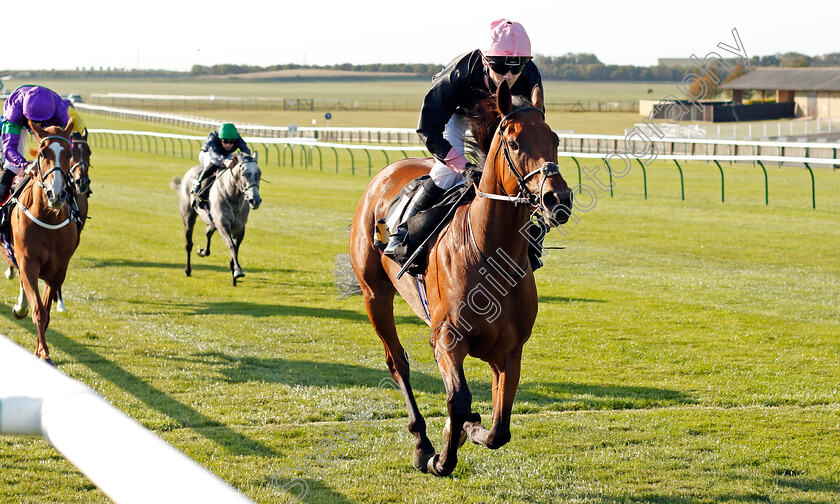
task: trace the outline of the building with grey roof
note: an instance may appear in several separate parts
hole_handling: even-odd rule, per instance
[[[795,102],[795,117],[840,117],[840,68],[757,68],[719,87],[732,91],[732,99],[734,103],[743,103],[743,91],[775,91],[777,103]]]

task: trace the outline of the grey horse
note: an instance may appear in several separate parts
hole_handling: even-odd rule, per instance
[[[191,276],[191,253],[193,246],[192,234],[197,215],[206,223],[206,246],[198,251],[198,255],[203,257],[210,255],[210,241],[213,234],[217,229],[229,248],[231,257],[230,264],[233,285],[236,286],[237,279],[243,277],[244,273],[238,261],[238,252],[244,237],[245,227],[251,209],[257,210],[261,203],[259,189],[261,175],[256,153],[252,157],[240,154],[239,163],[232,167],[219,171],[216,179],[208,192],[209,212],[197,207],[197,203],[192,201],[190,190],[191,182],[202,167],[196,166],[187,171],[182,179],[174,176],[170,185],[180,196],[180,211],[184,224],[187,258],[185,272],[187,276]]]

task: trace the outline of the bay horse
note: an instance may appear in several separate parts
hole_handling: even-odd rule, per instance
[[[91,194],[89,172],[91,151],[88,142],[88,134],[86,129],[84,133],[73,132],[71,136],[72,146],[72,165],[69,172],[70,184],[73,190],[72,195],[79,213],[77,223],[79,235],[81,233],[88,217],[88,199]],[[56,309],[60,312],[66,311],[63,295],[63,290],[59,289],[56,293]]]
[[[4,258],[10,266],[17,266],[20,272],[20,294],[12,313],[21,320],[32,305],[31,317],[38,333],[35,355],[53,365],[45,337],[49,323],[51,305],[64,281],[70,260],[79,243],[79,237],[76,221],[72,218],[68,202],[70,195],[69,185],[72,154],[71,136],[74,121],[72,117],[64,128],[56,126],[44,128],[29,120],[29,126],[38,141],[37,159],[30,169],[31,178],[14,201],[10,219],[10,240],[15,260],[4,254]],[[39,293],[38,279],[45,281],[43,296]]]
[[[495,110],[484,146],[486,158],[474,201],[458,209],[427,251],[428,260],[425,272],[430,320],[426,316],[415,278],[397,276],[401,266],[383,255],[374,244],[374,225],[385,213],[391,201],[410,180],[430,172],[432,159],[405,159],[389,165],[373,178],[360,201],[351,225],[350,263],[360,284],[368,316],[384,347],[388,369],[404,395],[408,412],[408,429],[416,438],[412,464],[419,470],[439,476],[451,475],[457,463],[457,451],[467,436],[473,442],[495,450],[509,441],[512,404],[518,385],[523,344],[529,339],[537,312],[538,299],[533,273],[528,260],[528,228],[533,211],[547,212],[553,225],[565,223],[571,211],[572,194],[557,166],[559,139],[544,120],[542,91],[535,86],[529,105],[515,107],[507,83],[502,83],[495,97]],[[430,342],[446,389],[448,414],[444,435],[445,448],[437,454],[426,433],[426,422],[418,409],[410,383],[409,357],[397,336],[393,310],[394,292],[399,292],[416,314],[432,328]],[[480,415],[470,409],[472,399],[462,366],[467,354],[488,362],[492,372],[492,428],[482,425]]]
[[[187,257],[185,272],[186,276],[191,276],[191,253],[193,246],[192,238],[196,217],[200,215],[205,224],[206,246],[198,251],[198,255],[204,257],[210,255],[210,242],[213,234],[217,229],[229,248],[232,285],[236,287],[237,279],[245,276],[238,259],[238,252],[244,238],[245,228],[250,210],[257,210],[261,203],[259,188],[261,177],[261,171],[257,163],[257,152],[252,157],[240,153],[238,162],[235,166],[221,170],[209,191],[208,198],[210,205],[209,213],[203,209],[197,209],[197,202],[192,201],[189,182],[202,170],[202,166],[196,166],[187,171],[183,178],[173,177],[170,185],[179,195],[179,209],[184,224],[185,246]]]
[[[71,136],[72,144],[72,158],[73,164],[70,170],[70,180],[73,187],[77,206],[81,216],[79,227],[79,234],[83,230],[88,214],[88,199],[91,194],[89,172],[91,165],[90,159],[91,155],[91,150],[88,143],[88,134],[86,130],[83,134],[75,131]]]

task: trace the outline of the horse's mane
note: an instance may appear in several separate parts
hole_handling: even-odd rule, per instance
[[[468,116],[468,126],[471,136],[465,137],[465,147],[466,155],[474,160],[478,167],[483,168],[488,153],[494,136],[501,120],[501,115],[498,109],[495,95],[491,95],[486,98],[478,101]],[[531,105],[530,100],[523,96],[513,95],[512,100],[513,109]]]

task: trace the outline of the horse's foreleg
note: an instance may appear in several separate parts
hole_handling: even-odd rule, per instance
[[[238,261],[238,256],[239,242],[231,233],[230,224],[225,223],[222,227],[218,228],[220,235],[229,249],[231,260],[230,264],[234,284],[235,286],[236,279],[246,276],[245,275]],[[244,229],[240,234],[244,237]]]
[[[428,471],[437,476],[447,476],[453,472],[457,464],[457,451],[463,443],[464,439],[462,430],[465,422],[471,418],[471,394],[467,385],[463,369],[463,362],[467,352],[466,345],[454,329],[445,327],[437,338],[435,346],[435,353],[447,393],[447,406],[449,415],[444,433],[445,448],[428,461]]]
[[[185,272],[186,276],[191,276],[191,254],[193,247],[193,234],[194,226],[197,215],[191,208],[182,208],[182,212],[186,211],[188,212],[184,218],[185,247],[186,251],[186,263]]]
[[[490,365],[493,373],[493,386],[492,391],[493,413],[492,428],[488,430],[480,424],[480,419],[466,423],[463,428],[473,443],[480,444],[492,449],[497,449],[511,440],[510,426],[512,406],[520,378],[521,359],[522,347],[520,346],[507,356],[506,362]]]
[[[49,312],[39,297],[38,280],[38,274],[39,266],[27,265],[21,262],[20,269],[21,286],[32,309],[31,317],[38,333],[35,354],[38,357],[52,364],[49,354],[49,349],[47,345],[45,336],[49,321]]]

